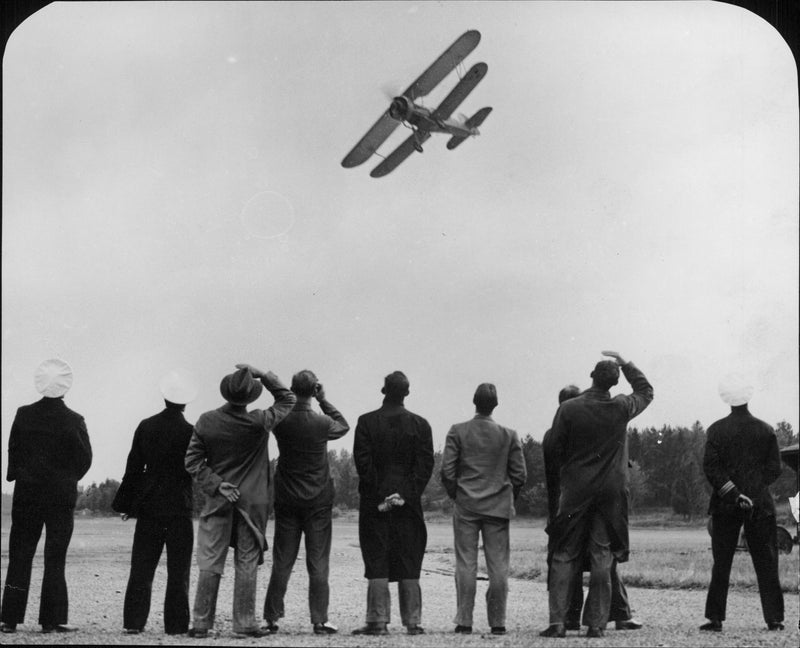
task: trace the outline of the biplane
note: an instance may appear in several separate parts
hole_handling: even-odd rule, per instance
[[[483,62],[474,64],[436,109],[431,110],[418,103],[418,99],[430,93],[478,44],[481,36],[477,30],[469,30],[460,37],[400,95],[393,98],[389,107],[366,134],[347,155],[342,161],[342,166],[349,168],[362,164],[372,156],[401,123],[412,129],[412,134],[371,171],[370,176],[375,178],[387,175],[415,151],[422,152],[422,145],[434,133],[445,133],[451,136],[447,143],[447,149],[453,150],[469,137],[479,134],[478,128],[491,112],[491,107],[482,108],[469,118],[452,117],[453,113],[486,74],[488,66]]]

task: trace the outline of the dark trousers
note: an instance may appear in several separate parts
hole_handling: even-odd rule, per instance
[[[551,624],[565,624],[571,601],[576,574],[580,574],[584,555],[588,553],[591,566],[589,590],[583,614],[583,625],[604,628],[609,618],[611,605],[611,580],[610,573],[613,560],[610,548],[610,541],[604,520],[597,513],[592,520],[586,540],[577,534],[569,537],[553,555],[549,578],[549,607]]]
[[[164,631],[171,634],[187,632],[189,623],[189,583],[194,535],[191,518],[187,516],[171,516],[173,517],[141,518],[136,521],[131,559],[131,568],[125,596],[123,625],[127,629],[144,629],[150,610],[153,579],[164,547],[167,551],[167,583],[164,604]]]
[[[613,560],[610,572],[611,584],[611,595],[609,621],[613,622],[630,620],[632,616],[626,589],[617,571],[617,561]],[[583,572],[578,572],[572,585],[573,589],[568,612],[566,618],[566,625],[580,625],[581,614],[584,599],[583,592]]]
[[[299,551],[301,536],[305,535],[306,564],[309,580],[308,599],[311,623],[323,623],[328,621],[329,589],[329,563],[332,535],[331,505],[310,507],[275,505],[275,529],[273,543],[273,564],[264,606],[264,619],[273,622],[284,616],[284,599],[293,567]]]
[[[774,516],[755,518],[738,513],[732,514],[716,514],[712,516],[712,547],[713,563],[711,580],[707,596],[705,615],[709,620],[725,621],[726,615],[726,606],[731,566],[742,524],[743,524],[749,551],[756,574],[764,619],[768,624],[782,622],[784,618],[784,603],[778,575],[778,558],[776,520]]]
[[[44,570],[40,600],[39,621],[41,625],[62,625],[68,622],[68,596],[65,575],[66,556],[74,525],[73,508],[68,506],[22,505],[15,504],[12,508],[12,520],[9,538],[9,559],[2,603],[2,623],[19,624],[24,622],[30,584],[33,559],[44,527],[46,531],[44,551]]]

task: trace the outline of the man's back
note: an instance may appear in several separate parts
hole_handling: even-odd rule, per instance
[[[9,437],[7,480],[16,482],[15,497],[35,500],[46,503],[74,505],[77,495],[76,488],[77,482],[88,470],[91,464],[92,452],[84,420],[82,416],[68,408],[60,398],[44,398],[36,402],[18,409]]]
[[[456,482],[456,504],[473,513],[507,518],[513,513],[513,489],[524,484],[526,477],[526,469],[520,441],[516,432],[497,423],[490,416],[476,415],[472,420],[452,426],[446,440],[442,468],[443,479]]]
[[[339,423],[330,416],[313,412],[310,403],[298,403],[289,415],[274,428],[273,433],[277,441],[279,453],[275,478],[275,497],[277,501],[298,505],[329,504],[333,497],[333,485],[330,476],[327,454],[327,443],[344,435],[349,429],[343,418]]]
[[[718,491],[729,479],[743,493],[752,499],[756,511],[774,515],[774,504],[768,486],[779,477],[782,469],[776,435],[770,425],[754,416],[745,408],[736,408],[726,417],[709,426],[704,459],[704,471],[714,487],[710,504],[711,512],[718,510],[722,503]]]

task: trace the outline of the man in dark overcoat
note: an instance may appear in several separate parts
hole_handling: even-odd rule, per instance
[[[35,385],[43,399],[18,409],[9,435],[7,480],[15,482],[12,505],[8,566],[3,596],[0,629],[4,633],[13,633],[24,620],[29,591],[33,559],[44,527],[46,534],[44,553],[44,567],[38,621],[43,632],[67,632],[77,629],[68,625],[68,595],[65,573],[66,556],[74,525],[74,510],[77,498],[77,484],[91,466],[92,452],[84,418],[66,406],[62,399],[73,383],[73,373],[68,364],[59,358],[42,362],[35,373]]]
[[[275,477],[275,528],[272,553],[273,561],[271,574],[264,605],[264,617],[268,628],[277,631],[276,621],[285,615],[284,599],[303,535],[305,539],[305,552],[309,583],[308,602],[314,634],[336,634],[337,628],[328,620],[329,590],[329,566],[332,537],[332,509],[335,491],[328,460],[328,442],[342,437],[351,429],[342,414],[327,400],[324,388],[312,371],[304,369],[293,376],[291,389],[297,398],[293,411],[272,430],[278,444],[279,455]],[[316,398],[322,413],[313,412],[311,401]]]
[[[229,545],[234,547],[233,632],[239,636],[261,637],[271,633],[258,627],[255,610],[258,565],[263,563],[263,554],[267,547],[266,530],[272,489],[268,449],[269,432],[292,411],[296,398],[274,373],[261,371],[245,364],[239,364],[235,373],[224,376],[219,389],[227,404],[199,416],[185,458],[185,466],[205,495],[205,503],[200,515],[196,552],[199,575],[193,610],[193,623],[188,634],[193,638],[207,638],[214,625],[218,589]],[[276,402],[267,409],[246,410],[262,394],[262,386],[270,391]]]
[[[427,533],[421,505],[421,496],[430,478],[434,465],[431,427],[424,418],[407,410],[403,402],[409,391],[409,381],[402,372],[396,371],[386,376],[382,392],[385,397],[381,408],[359,417],[355,433],[353,456],[359,477],[359,539],[368,582],[366,624],[353,634],[385,635],[390,618],[390,599],[389,582],[398,582],[401,621],[409,634],[421,634],[421,593],[419,582],[421,567],[427,541]]]
[[[560,492],[560,468],[557,464],[553,455],[552,438],[552,429],[548,429],[543,438],[542,447],[548,502],[548,523],[546,529],[548,536],[548,581],[556,539],[553,534],[553,526],[557,515]],[[616,630],[637,630],[642,628],[642,624],[633,618],[626,589],[617,569],[617,561],[613,559],[610,572],[611,584],[611,597],[609,621],[614,621]],[[565,621],[565,630],[580,630],[580,620],[584,602],[583,589],[583,571],[591,571],[587,561],[584,557],[583,567],[575,575],[569,607]],[[560,390],[558,398],[559,404],[580,394],[581,390],[576,385],[569,385]]]
[[[741,374],[731,374],[720,383],[720,395],[732,409],[728,416],[715,422],[708,428],[703,466],[707,478],[713,488],[709,506],[712,523],[711,531],[713,564],[705,611],[708,622],[700,626],[700,630],[720,632],[726,616],[726,604],[731,566],[742,524],[757,578],[763,615],[769,630],[784,630],[784,600],[779,580],[776,515],[774,502],[768,486],[780,477],[782,467],[776,434],[771,426],[749,413],[748,404],[754,389]]]
[[[560,466],[560,494],[558,511],[549,533],[555,541],[549,580],[550,626],[540,634],[544,636],[563,636],[573,583],[585,555],[589,556],[591,567],[589,591],[583,615],[583,623],[588,626],[587,637],[603,637],[611,606],[611,568],[613,560],[626,562],[629,554],[628,528],[629,472],[628,464],[627,423],[647,407],[653,398],[653,388],[640,370],[615,352],[603,352],[614,359],[598,362],[591,374],[593,387],[559,405],[552,427],[552,455],[556,465]],[[620,369],[633,388],[633,394],[611,397],[608,390],[618,383]]]
[[[185,454],[194,428],[184,417],[185,405],[195,399],[197,392],[192,376],[184,370],[176,369],[164,375],[158,384],[166,406],[161,412],[140,422],[135,431],[122,482],[114,502],[114,509],[121,513],[123,520],[133,517],[137,518],[132,548],[130,573],[124,600],[123,625],[129,635],[142,632],[149,616],[153,580],[163,549],[167,550],[167,579],[164,603],[164,627],[166,634],[183,634],[189,630],[189,584],[194,535],[192,520],[193,503],[192,480],[184,465]]]

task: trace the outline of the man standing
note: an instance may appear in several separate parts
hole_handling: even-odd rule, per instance
[[[194,535],[192,521],[193,500],[191,475],[185,470],[184,459],[194,427],[184,419],[185,405],[196,398],[197,391],[190,374],[184,370],[172,370],[161,379],[159,386],[166,408],[159,413],[140,422],[135,432],[123,479],[114,502],[114,509],[122,514],[123,521],[133,517],[137,518],[131,556],[131,568],[125,595],[123,625],[129,635],[143,632],[149,615],[154,574],[165,545],[167,552],[167,582],[164,603],[164,626],[166,634],[185,634],[189,626],[189,582]]]
[[[549,536],[548,545],[548,581],[556,539],[553,534],[554,525],[557,513],[560,494],[560,468],[553,455],[552,428],[544,434],[542,446],[548,501],[548,524],[546,530]],[[629,603],[626,589],[618,573],[616,560],[612,560],[610,573],[611,585],[611,596],[609,621],[614,621],[617,630],[640,630],[643,624],[633,619]],[[565,630],[580,630],[580,619],[584,601],[583,592],[583,571],[590,571],[590,567],[582,566],[575,574],[571,589],[569,607],[565,620]],[[574,385],[568,385],[559,392],[558,400],[560,404],[580,394],[580,389]],[[587,565],[585,558],[582,564]]]
[[[402,372],[396,371],[386,376],[382,390],[385,397],[381,408],[361,416],[356,427],[353,456],[359,477],[359,539],[368,582],[366,624],[352,634],[386,635],[390,616],[390,599],[389,582],[398,582],[398,589],[401,620],[408,633],[414,635],[424,633],[421,623],[421,594],[419,578],[427,540],[427,533],[421,505],[421,496],[430,478],[434,465],[431,428],[425,419],[405,409],[404,398],[409,394],[409,381]]]
[[[226,376],[221,380],[220,391],[227,403],[220,408],[202,414],[198,420],[185,457],[186,470],[194,476],[206,497],[198,526],[197,561],[200,572],[193,611],[193,625],[188,634],[194,638],[206,638],[213,627],[218,589],[229,545],[234,547],[235,571],[233,606],[233,631],[240,636],[265,636],[270,631],[259,629],[255,614],[255,599],[258,565],[263,562],[263,553],[267,546],[265,537],[271,488],[268,449],[269,432],[291,411],[296,399],[273,372],[264,373],[246,364],[239,364],[235,373]],[[247,411],[246,407],[260,396],[263,384],[275,398],[275,404],[268,409]]]
[[[731,408],[731,414],[708,427],[703,466],[706,476],[713,488],[709,508],[712,519],[712,544],[713,564],[705,611],[708,622],[700,626],[700,630],[720,632],[726,616],[726,604],[731,566],[742,524],[757,578],[763,615],[769,630],[784,630],[784,604],[778,570],[777,529],[774,502],[768,487],[781,475],[780,453],[773,427],[749,414],[747,403],[752,396],[753,388],[740,374],[727,376],[720,385],[720,396]]]
[[[328,621],[329,586],[328,581],[332,531],[332,508],[334,496],[334,485],[330,475],[327,453],[327,441],[337,439],[348,433],[349,425],[340,413],[326,398],[324,390],[313,371],[303,370],[293,376],[291,390],[298,397],[294,409],[273,431],[278,444],[279,454],[275,478],[275,530],[273,544],[273,565],[264,606],[264,615],[269,631],[277,631],[276,621],[284,616],[284,598],[291,573],[298,554],[301,536],[305,534],[306,563],[309,579],[308,597],[311,621],[315,634],[334,634],[338,629]],[[316,397],[323,414],[312,411],[311,399]]]
[[[615,352],[602,352],[615,360],[598,362],[592,374],[593,386],[577,397],[565,401],[557,410],[552,429],[553,458],[560,467],[560,495],[558,512],[549,534],[556,538],[549,581],[550,626],[539,634],[543,636],[563,637],[572,584],[583,560],[584,554],[588,553],[591,566],[590,584],[584,614],[588,637],[602,637],[610,612],[611,588],[610,570],[614,559],[624,563],[628,558],[628,486],[629,480],[627,434],[627,423],[646,408],[653,399],[653,388],[639,369]],[[620,368],[634,390],[632,394],[611,397],[608,390],[618,383]]]
[[[495,422],[491,415],[498,402],[495,385],[482,382],[472,398],[477,412],[472,420],[452,426],[446,438],[441,471],[442,482],[449,496],[455,500],[453,519],[455,559],[456,563],[455,578],[457,598],[456,633],[471,634],[477,574],[479,534],[482,538],[489,582],[486,598],[488,622],[493,635],[506,634],[505,624],[510,550],[509,535],[509,520],[514,514],[514,501],[526,480],[526,467],[521,444],[516,432]]]
[[[47,530],[44,554],[44,568],[38,620],[43,633],[72,631],[77,629],[68,625],[68,594],[65,576],[66,556],[74,525],[74,510],[77,497],[77,483],[91,467],[92,452],[84,418],[64,405],[63,397],[72,385],[74,375],[69,365],[59,358],[42,362],[35,373],[35,386],[43,399],[18,409],[9,435],[7,481],[15,481],[12,506],[8,566],[2,602],[0,629],[3,633],[14,633],[17,625],[24,622],[31,577],[32,563],[43,527]]]

